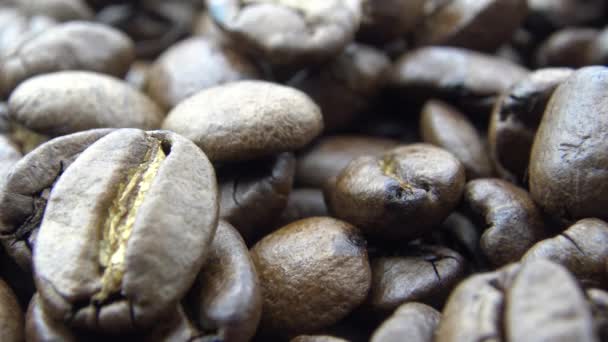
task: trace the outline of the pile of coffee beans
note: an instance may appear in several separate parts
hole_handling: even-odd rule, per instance
[[[608,4],[606,0],[0,0],[0,342],[108,341],[233,342],[260,341],[325,342],[608,341],[608,66]]]

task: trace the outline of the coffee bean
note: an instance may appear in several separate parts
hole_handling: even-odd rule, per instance
[[[437,98],[447,100],[453,100],[461,106],[476,112],[489,113],[499,94],[527,75],[527,70],[520,66],[495,57],[459,48],[434,46],[416,49],[403,55],[394,64],[389,77],[389,84],[400,94],[414,100],[425,101],[431,98]]]
[[[580,218],[593,217],[608,219],[608,213],[605,209],[608,204],[608,174],[603,170],[608,160],[603,152],[607,142],[604,138],[608,122],[604,113],[605,100],[604,90],[608,83],[608,68],[598,66],[581,68],[557,88],[550,100],[536,135],[530,157],[530,192],[535,201],[550,215],[564,222],[571,222]]]
[[[608,336],[608,292],[600,289],[592,288],[585,291],[590,305],[591,306],[595,329],[598,333],[601,341],[605,341]]]
[[[127,36],[107,26],[86,22],[70,22],[52,28],[23,42],[9,55],[0,62],[0,90],[2,95],[6,97],[22,82],[34,76],[64,70],[87,70],[112,75],[120,78],[125,75],[134,58],[133,43]]]
[[[277,220],[277,216],[286,206],[292,187],[295,169],[295,159],[292,153],[285,152],[269,159],[248,162],[237,164],[228,164],[218,169],[221,199],[220,206],[220,217],[233,224],[249,244],[253,243],[263,236],[270,232],[272,223]]]
[[[239,81],[206,89],[182,102],[171,111],[163,124],[163,128],[179,133],[193,141],[202,148],[212,161],[231,161],[248,160],[302,148],[322,131],[322,117],[319,109],[309,97],[296,89],[261,81]]]
[[[526,262],[532,260],[543,259],[547,259],[564,266],[571,272],[586,286],[593,286],[600,287],[608,284],[608,275],[605,271],[605,261],[608,257],[608,224],[598,219],[584,219],[579,221],[555,237],[538,242],[523,256],[522,260]]]
[[[261,280],[263,299],[263,309],[260,329],[273,334],[293,334],[310,332],[332,325],[344,317],[364,300],[370,287],[371,275],[364,239],[356,228],[345,222],[325,217],[317,217],[294,222],[265,237],[251,249],[252,257]]]
[[[222,46],[212,40],[198,37],[185,40],[166,50],[152,66],[149,72],[146,86],[148,94],[164,108],[171,109],[183,100],[207,88],[237,80],[258,78],[259,74],[252,62],[232,50]]]
[[[546,233],[540,211],[525,190],[517,187],[508,182],[497,179],[479,179],[467,183],[464,193],[464,203],[471,213],[485,230],[481,237],[480,243],[482,251],[493,265],[502,266],[519,260],[528,249],[538,241],[545,237]]]
[[[494,107],[488,132],[490,151],[496,170],[501,177],[516,184],[524,181],[534,137],[548,102],[555,89],[573,73],[573,69],[561,68],[548,68],[536,70],[515,84],[501,96]]]
[[[32,298],[28,307],[25,322],[26,327],[25,331],[26,335],[26,341],[60,341],[73,342],[77,341],[77,336],[66,326],[59,321],[50,317],[43,309],[39,294],[35,294]]]
[[[109,134],[86,149],[65,172],[53,188],[38,235],[34,255],[35,281],[45,308],[51,317],[74,327],[105,332],[123,332],[145,329],[176,305],[193,283],[207,253],[217,225],[218,209],[217,187],[213,168],[203,153],[191,142],[171,132],[146,132],[126,128]]]
[[[530,10],[530,15],[527,20],[529,26],[538,32],[543,33],[568,26],[578,26],[590,23],[599,19],[605,12],[607,8],[606,3],[602,0],[589,0],[585,1],[575,0],[530,0],[528,3]]]
[[[454,251],[444,247],[425,245],[407,245],[388,256],[371,257],[372,283],[367,304],[369,310],[385,314],[390,313],[403,303],[410,302],[420,302],[437,307],[441,307],[451,290],[464,276],[464,261],[461,255]]]
[[[463,191],[465,178],[463,166],[453,155],[442,149],[426,144],[414,144],[398,147],[376,157],[366,156],[355,159],[337,176],[335,184],[331,184],[325,188],[325,198],[331,213],[339,218],[356,225],[368,236],[373,238],[411,240],[427,234],[446,217],[458,204]]]
[[[220,221],[213,241],[211,245],[206,263],[199,276],[188,301],[192,305],[198,325],[202,327],[204,331],[211,332],[220,339],[227,342],[238,341],[248,341],[253,337],[259,322],[262,311],[262,302],[261,291],[256,270],[253,264],[246,245],[239,233],[231,225],[224,221]]]
[[[360,24],[362,13],[361,0],[308,1],[304,2],[289,0],[248,0],[244,1],[230,0],[211,0],[206,2],[211,16],[216,22],[237,44],[247,50],[255,53],[273,64],[290,65],[314,64],[326,61],[340,52],[353,38]],[[259,25],[260,21],[265,21],[266,25]]]
[[[425,9],[432,1],[420,0],[371,0],[363,2],[363,18],[357,35],[357,39],[374,44],[383,44],[402,37],[411,32],[424,20],[426,12]]]
[[[594,64],[587,52],[595,42],[599,34],[598,30],[590,28],[566,28],[551,35],[538,49],[536,57],[536,64],[538,67],[557,66],[579,67]]]
[[[145,95],[134,89],[124,82],[109,76],[88,72],[78,72],[67,71],[38,76],[28,80],[19,86],[12,94],[9,100],[10,119],[35,133],[51,136],[58,136],[95,128],[104,128],[108,127],[125,128],[155,129],[159,127],[163,118],[163,114],[157,106]]]
[[[48,0],[44,1],[30,0],[16,0],[16,5],[22,10],[29,15],[42,15],[50,17],[60,22],[78,20],[89,20],[93,19],[93,13],[91,9],[84,0]]]
[[[484,143],[475,128],[465,116],[456,109],[441,101],[433,100],[426,103],[422,110],[420,128],[423,141],[445,149],[453,154],[463,165],[468,179],[488,177],[492,176],[492,166],[486,149]]]
[[[527,14],[527,0],[480,0],[472,2],[468,0],[454,0],[441,7],[423,22],[416,34],[416,42],[420,45],[444,45],[464,47],[474,50],[493,51],[510,38]]]
[[[398,141],[367,136],[345,135],[339,135],[337,136],[329,136],[321,138],[312,148],[298,157],[297,161],[296,178],[296,182],[301,185],[319,188],[323,187],[331,178],[336,177],[354,158],[366,155],[379,155],[388,150],[398,145]]]
[[[434,333],[439,323],[441,315],[438,311],[424,304],[412,302],[401,305],[390,318],[387,319],[375,332],[371,340],[373,342],[396,342],[405,340],[415,342],[432,342]]]
[[[72,162],[87,148],[96,141],[113,131],[109,129],[99,129],[72,134],[54,139],[38,147],[16,163],[0,188],[0,241],[8,255],[12,258],[23,271],[30,275],[32,270],[32,253],[39,227],[42,220],[50,193],[59,178]]]

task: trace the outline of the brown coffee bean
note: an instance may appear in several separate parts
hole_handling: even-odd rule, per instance
[[[366,306],[370,311],[387,315],[403,303],[410,302],[420,302],[437,307],[441,307],[453,287],[464,277],[465,267],[463,257],[456,252],[445,247],[415,244],[406,246],[396,251],[396,255],[388,256],[371,257],[372,283]]]
[[[394,65],[389,77],[389,83],[398,93],[407,98],[421,101],[425,101],[431,98],[436,98],[455,101],[460,107],[464,107],[474,112],[489,113],[498,96],[516,82],[525,77],[528,71],[520,66],[499,58],[459,48],[435,46],[416,49],[407,53],[397,60]]]
[[[528,13],[527,0],[479,0],[475,1],[463,0],[454,0],[441,7],[423,22],[416,34],[416,41],[418,45],[442,45],[455,46],[484,51],[493,51],[510,38]]]
[[[383,44],[402,37],[411,32],[423,21],[426,13],[426,8],[431,1],[421,0],[372,0],[363,2],[363,14],[361,26],[356,37],[360,40],[374,44]]]
[[[547,68],[535,71],[515,84],[500,97],[495,106],[492,113],[488,134],[490,153],[498,174],[503,178],[517,184],[524,182],[527,170],[531,150],[535,134],[547,104],[555,89],[573,73],[573,69],[561,68]]]
[[[272,158],[237,164],[228,164],[218,169],[221,199],[220,206],[220,217],[234,225],[248,243],[251,244],[271,231],[273,222],[277,220],[277,215],[285,208],[292,188],[295,169],[295,159],[292,153],[284,152]]]
[[[251,249],[252,257],[261,280],[263,299],[263,308],[261,329],[272,334],[291,334],[304,333],[330,326],[344,317],[364,300],[370,287],[371,275],[364,239],[356,228],[345,222],[326,217],[317,217],[294,222],[265,237]]]
[[[109,134],[86,149],[64,173],[53,188],[37,238],[33,261],[36,285],[49,316],[73,327],[104,332],[124,332],[146,329],[174,307],[192,285],[208,251],[217,225],[218,211],[218,195],[214,171],[206,157],[192,142],[171,132],[148,132],[132,129],[123,129]]]
[[[253,264],[246,245],[239,233],[231,225],[224,221],[220,221],[205,264],[196,282],[188,301],[195,313],[196,321],[200,327],[204,330],[206,335],[213,335],[222,340],[228,342],[249,341],[253,336],[257,328],[262,312],[262,302],[261,291],[256,270]]]
[[[482,251],[492,264],[496,266],[503,266],[510,262],[517,262],[529,248],[546,236],[541,213],[526,191],[502,180],[496,179],[479,179],[467,183],[464,193],[464,203],[471,213],[485,230],[481,237],[480,243]]]
[[[248,0],[244,1],[230,0],[211,0],[206,3],[210,14],[216,22],[234,41],[236,46],[241,46],[246,50],[255,53],[272,64],[289,65],[315,64],[324,62],[339,54],[353,38],[361,20],[362,12],[362,0],[352,0],[310,1],[304,2],[289,0]],[[262,20],[265,25],[259,25]]]
[[[190,139],[203,149],[212,161],[233,161],[248,160],[302,148],[322,131],[322,117],[318,106],[305,94],[295,89],[263,81],[239,81],[206,89],[183,101],[170,112],[163,124],[163,128],[174,131]]]
[[[605,271],[605,262],[608,258],[608,224],[598,219],[584,219],[579,221],[555,237],[538,242],[523,256],[522,261],[526,261],[541,259],[547,259],[564,266],[579,279],[583,285],[588,286],[603,287],[608,285],[608,275]]]
[[[589,57],[588,52],[594,44],[599,34],[598,30],[590,28],[566,28],[552,34],[538,49],[536,56],[536,64],[538,67],[559,66],[574,67],[576,68],[594,64]]]
[[[296,182],[301,185],[319,188],[322,188],[331,178],[336,177],[354,158],[366,155],[379,155],[388,150],[397,146],[399,141],[389,139],[367,136],[345,135],[322,137],[315,145],[306,152],[299,156],[297,160]]]
[[[475,275],[462,282],[452,293],[444,309],[435,340],[439,342],[452,341],[505,340],[513,341],[597,341],[593,328],[593,321],[590,308],[586,301],[582,290],[572,275],[560,265],[542,260],[521,265],[511,265],[494,272]]]
[[[290,192],[286,206],[276,224],[278,228],[301,219],[318,216],[328,216],[328,211],[324,199],[322,190],[311,188],[299,188]]]
[[[377,157],[366,156],[355,159],[339,174],[335,183],[325,187],[325,198],[331,212],[337,217],[353,224],[362,229],[366,235],[373,238],[411,240],[427,234],[446,217],[459,203],[464,186],[465,178],[463,165],[451,154],[440,148],[426,144],[413,144],[394,148]]]
[[[353,123],[357,117],[371,106],[371,102],[380,91],[386,80],[386,73],[390,66],[390,62],[385,53],[370,46],[358,44],[350,44],[343,52],[329,63],[317,69],[308,69],[296,74],[287,84],[301,90],[309,95],[320,107],[323,114],[325,131],[334,131],[343,129]]]
[[[20,342],[24,340],[24,315],[20,307],[16,297],[12,290],[4,281],[0,279],[0,340],[10,342]]]
[[[423,342],[432,342],[435,331],[440,321],[441,315],[438,311],[424,304],[412,302],[401,305],[392,316],[387,319],[374,333],[371,342],[396,342],[400,341]]]
[[[590,23],[596,21],[602,17],[608,8],[606,2],[602,0],[588,0],[584,1],[576,0],[528,0],[530,12],[529,18],[527,19],[529,26],[538,31],[546,32],[557,28],[562,28],[568,26],[578,26]]]
[[[89,20],[93,19],[93,13],[91,9],[84,0],[47,0],[43,1],[33,0],[16,0],[16,6],[29,15],[41,15],[50,17],[60,22],[78,20]]]
[[[146,83],[147,93],[165,109],[171,109],[185,99],[205,89],[218,85],[237,80],[259,78],[259,73],[251,61],[244,57],[212,40],[201,37],[195,37],[180,42],[164,52],[151,67]]]
[[[456,109],[443,102],[435,100],[431,100],[425,104],[422,110],[420,126],[421,134],[423,141],[445,149],[453,154],[463,165],[468,179],[488,177],[492,175],[492,166],[486,149],[483,141],[476,129],[466,117]]]
[[[50,192],[61,175],[77,157],[83,151],[99,139],[112,132],[112,129],[99,129],[68,135],[54,139],[38,147],[16,163],[0,188],[0,240],[6,252],[27,275],[31,276],[32,268],[32,253],[39,227],[43,217]]]
[[[163,114],[156,104],[147,97],[124,82],[109,76],[90,72],[65,71],[34,77],[21,84],[12,94],[9,100],[10,120],[36,133],[51,136],[56,136],[68,134],[95,128],[104,128],[108,127],[125,128],[155,129],[159,127],[163,118]]]
[[[482,268],[485,264],[485,257],[482,253],[479,244],[481,234],[473,222],[465,215],[459,212],[454,211],[443,221],[437,233],[433,235],[433,243],[438,244],[453,249],[463,256],[467,264],[471,264],[475,268]]]
[[[605,170],[608,165],[608,159],[604,151],[608,144],[604,134],[608,131],[608,116],[604,115],[608,102],[604,93],[608,83],[608,68],[598,66],[581,68],[557,88],[550,100],[536,135],[530,157],[530,192],[535,201],[550,215],[565,222],[571,222],[580,218],[595,217],[606,220],[608,213],[605,209],[608,205],[608,174]]]
[[[599,32],[593,44],[590,45],[587,51],[587,57],[589,64],[604,65],[608,64],[608,27],[606,27]]]
[[[70,22],[52,28],[23,42],[9,55],[2,59],[0,63],[0,90],[2,95],[6,97],[22,82],[34,76],[64,70],[81,70],[92,71],[107,74],[121,78],[125,75],[134,58],[133,43],[127,36],[118,31],[104,25],[87,22]]]

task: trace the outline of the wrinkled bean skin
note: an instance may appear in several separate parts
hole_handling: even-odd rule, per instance
[[[125,35],[118,31],[103,25],[84,22],[70,22],[50,29],[23,42],[9,55],[0,62],[0,93],[5,97],[19,84],[25,80],[37,75],[66,70],[84,70],[97,72],[121,78],[125,75],[134,58],[133,42]],[[92,41],[96,43],[93,49],[90,44]]]
[[[467,183],[464,193],[464,201],[466,206],[482,227],[487,227],[481,237],[480,244],[482,251],[494,266],[503,266],[509,263],[518,261],[531,246],[546,236],[543,220],[539,210],[526,191],[507,182],[497,179],[479,179]],[[517,239],[512,238],[517,235]]]
[[[573,69],[561,68],[545,68],[531,73],[504,93],[496,103],[492,113],[488,134],[488,138],[491,156],[498,174],[503,178],[517,184],[523,182],[528,165],[532,146],[537,129],[548,102],[555,89],[573,73]]]
[[[159,128],[163,119],[163,113],[157,105],[145,95],[122,81],[112,77],[91,72],[69,71],[64,71],[34,77],[21,84],[11,95],[9,99],[9,116],[11,120],[36,133],[51,136],[58,136],[96,128],[137,128],[150,130]]]
[[[441,315],[438,311],[424,304],[412,302],[401,305],[392,316],[387,319],[374,333],[371,342],[395,342],[405,340],[415,342],[432,342],[434,333],[440,321]]]
[[[562,265],[575,275],[585,286],[605,287],[608,283],[608,275],[605,271],[605,261],[608,257],[608,224],[598,219],[584,219],[579,221],[555,237],[541,241],[536,244],[523,256],[522,261],[526,262],[531,260],[546,259]]]
[[[603,94],[608,82],[608,68],[596,66],[583,68],[577,71],[556,89],[548,104],[536,135],[530,157],[529,187],[532,198],[550,215],[564,223],[571,223],[579,218],[593,217],[608,220],[608,213],[605,209],[608,205],[608,158],[604,152],[607,146],[608,118],[605,114],[608,107],[608,102]]]
[[[345,222],[325,217],[317,217],[297,221],[286,226],[265,237],[254,246],[251,251],[253,261],[259,274],[262,287],[263,303],[262,319],[260,328],[274,334],[293,334],[310,332],[333,324],[345,316],[365,299],[370,287],[371,273],[364,239],[356,228]]]
[[[111,332],[140,330],[148,327],[170,310],[192,285],[208,251],[217,226],[218,212],[218,194],[214,171],[206,156],[191,142],[171,132],[147,132],[125,128],[109,134],[84,151],[64,173],[55,186],[47,204],[46,212],[39,231],[33,258],[36,284],[43,304],[52,318],[82,329]],[[139,190],[131,191],[133,184],[141,184]],[[120,210],[128,210],[128,216],[119,216]],[[106,170],[103,174],[96,173],[96,169]],[[125,232],[117,236],[114,231]]]

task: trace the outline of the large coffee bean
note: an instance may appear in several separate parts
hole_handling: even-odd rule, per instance
[[[608,85],[608,68],[597,66],[580,69],[557,88],[550,100],[536,135],[531,153],[529,171],[530,193],[534,199],[547,213],[564,222],[571,222],[581,218],[596,217],[604,220],[608,219],[608,213],[605,209],[608,205],[608,155],[604,152],[608,146],[606,135],[608,131],[608,99],[605,95],[605,90]]]
[[[65,70],[87,70],[107,74],[121,78],[125,75],[134,58],[133,42],[124,34],[112,28],[100,24],[85,22],[70,22],[50,29],[23,42],[9,55],[0,62],[0,91],[3,96],[8,96],[16,86],[27,79],[37,75]]]
[[[174,131],[190,139],[203,149],[212,161],[229,161],[248,160],[302,148],[322,131],[322,117],[318,106],[305,94],[295,89],[262,81],[239,81],[207,89],[182,102],[170,112],[163,124],[163,128]]]
[[[424,304],[412,302],[401,305],[392,316],[387,319],[374,333],[371,342],[396,342],[400,341],[423,342],[433,342],[434,333],[440,321],[441,315],[438,311]]]
[[[263,307],[261,329],[273,334],[293,334],[311,332],[331,325],[343,318],[364,300],[370,287],[371,273],[364,239],[356,228],[345,222],[325,217],[317,217],[294,222],[269,235],[256,244],[251,251],[253,260],[259,274],[262,287]]]
[[[145,329],[177,305],[194,281],[208,251],[217,226],[218,210],[218,195],[214,171],[206,157],[194,144],[182,137],[169,132],[147,132],[131,129],[126,129],[111,133],[86,149],[65,172],[53,188],[40,229],[34,254],[35,281],[44,306],[51,317],[74,327],[105,332],[123,332]]]

